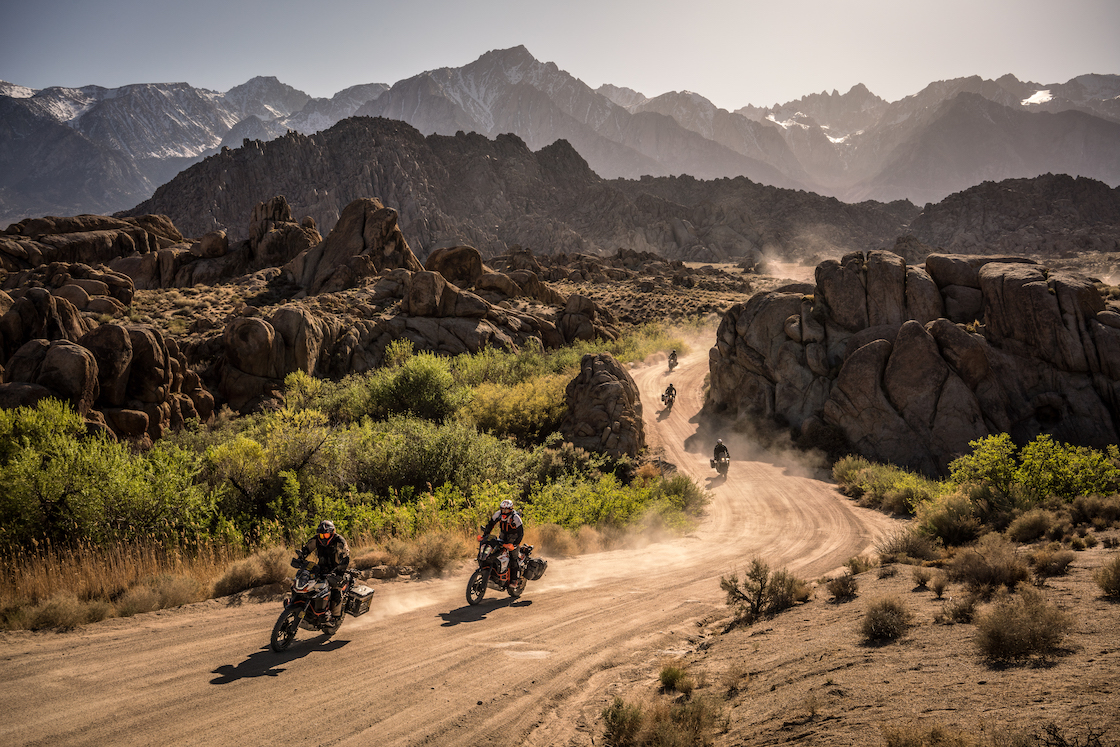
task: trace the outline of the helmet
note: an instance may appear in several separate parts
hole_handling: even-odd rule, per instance
[[[512,512],[514,505],[512,500],[506,499],[500,502],[500,508],[501,512],[505,513]]]
[[[318,537],[321,542],[328,542],[336,531],[334,523],[328,520],[322,520],[318,526],[317,530]]]
[[[717,439],[717,445],[722,445],[723,443],[722,439],[720,438],[721,439]]]

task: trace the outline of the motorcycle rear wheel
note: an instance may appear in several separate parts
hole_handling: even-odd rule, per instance
[[[281,613],[274,626],[271,637],[271,648],[277,653],[285,651],[291,644],[294,639],[299,627],[299,617],[295,608],[287,607]]]
[[[466,590],[466,598],[469,605],[477,605],[484,598],[487,586],[488,576],[488,570],[480,568],[473,573],[468,582]]]

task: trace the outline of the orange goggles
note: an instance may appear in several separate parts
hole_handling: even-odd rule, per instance
[[[319,533],[319,538],[323,540],[329,540],[333,533]]]

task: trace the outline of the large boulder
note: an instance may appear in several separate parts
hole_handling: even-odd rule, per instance
[[[641,402],[637,385],[627,371],[608,353],[596,355],[585,355],[582,360],[580,373],[566,387],[567,412],[561,424],[561,430],[566,440],[587,450],[606,454],[614,458],[625,456],[634,457],[645,447]]]
[[[817,268],[815,292],[807,295],[778,291],[758,295],[726,312],[710,355],[710,405],[737,417],[768,418],[804,433],[825,425],[842,434],[859,453],[932,474],[943,474],[952,459],[970,451],[969,442],[992,433],[1007,432],[1020,444],[1046,432],[1065,442],[1098,447],[1116,442],[1120,411],[1120,314],[1108,309],[1092,280],[1013,258],[928,256],[925,273],[879,251],[824,262]]]

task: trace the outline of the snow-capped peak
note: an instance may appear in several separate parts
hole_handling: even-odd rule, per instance
[[[1045,103],[1051,100],[1052,96],[1049,89],[1036,91],[1032,96],[1021,101],[1021,105],[1026,106],[1034,104],[1036,105]]]

